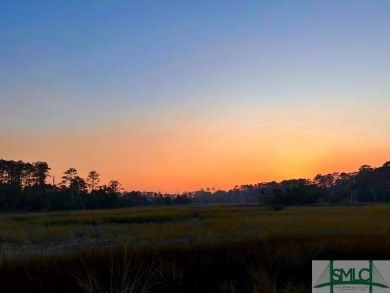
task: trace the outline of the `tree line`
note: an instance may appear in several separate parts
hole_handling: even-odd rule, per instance
[[[275,181],[241,185],[226,191],[212,188],[208,188],[190,192],[185,192],[178,194],[163,194],[159,192],[133,191],[124,191],[117,180],[111,180],[106,184],[100,184],[100,173],[94,170],[88,173],[86,178],[81,177],[75,168],[69,168],[63,174],[59,183],[55,183],[55,178],[50,176],[50,169],[47,163],[39,161],[33,163],[0,159],[0,211],[21,210],[60,210],[83,209],[121,208],[139,205],[164,205],[220,202],[224,203],[235,202],[258,202],[263,205],[280,206],[314,204],[322,203],[343,204],[354,202],[390,202],[390,161],[379,167],[375,168],[368,165],[361,166],[358,171],[350,173],[341,173],[319,174],[312,179],[292,179],[279,182]]]

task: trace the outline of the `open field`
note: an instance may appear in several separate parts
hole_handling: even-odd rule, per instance
[[[186,292],[311,292],[311,259],[390,259],[390,206],[342,207],[292,207],[278,212],[255,206],[211,205],[207,206],[150,207],[116,210],[106,210],[16,214],[5,214],[0,216],[0,260],[1,292],[45,291],[72,292],[151,292],[155,291]]]

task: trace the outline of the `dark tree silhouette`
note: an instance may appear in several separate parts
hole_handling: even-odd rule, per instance
[[[70,168],[64,172],[61,183],[57,185],[47,183],[50,169],[46,162],[39,161],[33,163],[0,159],[0,211],[19,210],[51,210],[109,208],[116,208],[151,204],[162,205],[221,202],[258,202],[265,205],[280,205],[284,206],[293,205],[318,204],[349,204],[355,202],[390,202],[390,161],[377,168],[366,165],[361,166],[357,172],[349,173],[340,173],[318,174],[311,180],[305,178],[284,180],[278,183],[274,181],[251,184],[238,185],[227,191],[209,188],[178,194],[163,194],[159,192],[123,191],[120,183],[116,180],[112,180],[107,184],[99,186],[100,174],[94,170],[89,172],[86,180],[79,176],[75,168]]]
[[[100,181],[100,175],[97,171],[93,170],[89,172],[87,178],[87,182],[91,192],[97,187],[97,185]]]

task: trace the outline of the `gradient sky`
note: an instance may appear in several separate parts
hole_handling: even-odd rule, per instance
[[[0,5],[0,159],[48,162],[57,181],[68,167],[75,167],[81,176],[94,169],[102,174],[101,184],[115,178],[127,189],[180,192],[209,187],[228,189],[235,185],[302,177],[312,178],[319,173],[356,170],[363,164],[378,166],[390,159],[390,1],[201,1],[35,1],[1,0]]]

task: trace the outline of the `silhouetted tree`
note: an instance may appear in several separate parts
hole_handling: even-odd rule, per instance
[[[89,172],[87,178],[87,182],[91,192],[92,192],[100,181],[100,175],[97,171],[93,170]]]

